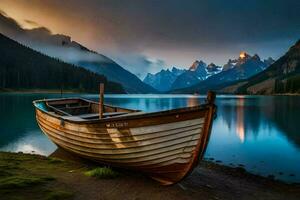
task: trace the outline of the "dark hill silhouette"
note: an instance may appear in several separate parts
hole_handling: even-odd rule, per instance
[[[57,59],[52,58],[42,54],[22,45],[0,33],[0,90],[13,89],[13,90],[26,89],[60,89],[62,85],[64,89],[88,92],[98,92],[99,83],[105,83],[107,93],[124,93],[124,89],[120,84],[108,81],[105,76],[99,75],[80,67],[65,63]]]
[[[142,82],[138,77],[121,66],[110,58],[106,56],[89,49],[81,44],[73,40],[70,36],[61,34],[53,34],[45,27],[40,27],[32,29],[25,29],[12,18],[0,12],[0,27],[1,33],[16,41],[44,54],[61,60],[70,64],[82,67],[97,74],[105,76],[108,80],[122,84],[124,90],[128,93],[153,93],[157,92],[154,88]]]

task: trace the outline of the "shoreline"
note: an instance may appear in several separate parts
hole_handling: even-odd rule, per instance
[[[35,89],[29,89],[27,90],[0,90],[0,94],[6,94],[4,93],[11,94],[59,94],[62,92],[59,90],[54,90],[56,89],[51,90]],[[68,94],[85,93],[83,92],[82,92],[74,90],[63,90],[62,94]]]
[[[61,90],[57,89],[23,89],[19,90],[7,89],[0,89],[0,94],[60,94],[61,92]],[[238,94],[222,93],[218,93],[218,95],[234,95],[257,96],[300,96],[300,93],[291,93],[273,94],[268,94],[264,95],[258,94]],[[83,91],[73,90],[64,90],[63,89],[62,94],[98,94],[96,93]],[[173,94],[167,93],[153,93],[153,95],[171,95]],[[196,95],[194,93],[188,94],[183,93],[178,95],[195,95],[195,96],[199,95],[207,95],[205,94],[198,94]],[[115,94],[113,93],[106,93],[109,94]],[[173,95],[177,95],[179,94],[175,94]]]
[[[256,175],[251,174],[247,172],[242,168],[235,168],[224,166],[208,161],[201,161],[199,166],[194,169],[193,173],[181,182],[171,186],[161,186],[156,182],[144,175],[133,171],[121,169],[115,169],[121,176],[111,179],[98,179],[94,177],[88,177],[83,174],[88,170],[96,167],[100,165],[85,160],[66,152],[62,150],[58,150],[48,157],[31,154],[0,152],[0,195],[4,198],[16,198],[20,193],[23,198],[32,199],[40,195],[61,195],[66,197],[62,199],[152,199],[200,199],[198,198],[210,199],[300,199],[300,184],[290,184]],[[27,183],[21,184],[20,180]],[[16,177],[12,180],[8,177]]]

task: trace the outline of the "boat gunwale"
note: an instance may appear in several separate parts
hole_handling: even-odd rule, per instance
[[[65,98],[61,99],[49,99],[37,100],[33,101],[34,108],[42,112],[47,115],[54,117],[54,118],[69,122],[77,124],[86,124],[104,122],[108,122],[124,120],[128,120],[152,117],[165,116],[175,114],[185,113],[198,111],[201,110],[201,111],[208,110],[211,106],[211,104],[207,103],[199,105],[188,107],[177,108],[169,110],[157,111],[152,112],[142,113],[135,115],[121,115],[108,118],[96,119],[88,119],[90,120],[82,119],[82,121],[81,121],[64,118],[66,116],[63,116],[48,112],[42,109],[37,106],[37,103],[41,102],[45,102],[63,100],[81,100],[90,102],[94,103],[98,103],[96,102],[88,99],[80,98]],[[141,111],[139,110],[135,110],[119,107],[112,106],[107,104],[103,105],[105,106],[109,106],[109,107],[125,109],[133,111],[134,112],[129,112],[132,113],[137,112],[137,113]],[[76,115],[73,116],[76,117]]]

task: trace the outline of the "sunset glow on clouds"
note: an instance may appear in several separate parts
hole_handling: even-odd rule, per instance
[[[230,58],[238,57],[240,51],[245,51],[251,54],[257,53],[263,58],[271,56],[277,58],[299,38],[300,32],[300,2],[296,0],[284,1],[230,1],[232,2],[218,0],[208,1],[179,1],[175,0],[157,1],[141,1],[137,0],[121,1],[97,1],[91,0],[87,1],[73,0],[65,1],[53,0],[49,1],[27,0],[0,0],[0,9],[15,20],[25,28],[35,28],[39,26],[45,26],[52,32],[71,36],[73,40],[77,41],[89,48],[112,58],[135,74],[143,73],[147,71],[153,72],[170,66],[189,67],[194,60],[200,59],[222,65]],[[159,60],[160,65],[146,61]]]

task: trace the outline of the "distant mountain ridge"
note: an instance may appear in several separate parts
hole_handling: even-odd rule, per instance
[[[219,85],[227,85],[233,82],[246,79],[264,70],[271,64],[275,61],[271,58],[261,60],[259,56],[256,54],[252,56],[245,52],[241,52],[238,58],[234,59],[229,59],[227,63],[223,66],[218,66],[213,63],[207,64],[201,60],[197,60],[190,66],[188,70],[182,70],[177,74],[172,72],[174,68],[170,71],[171,70],[163,70],[158,73],[154,74],[148,73],[145,79],[144,78],[144,82],[150,85],[160,91],[165,92],[169,90],[176,92],[174,93],[181,92],[192,90],[193,92],[199,83],[199,89],[205,90],[212,86]]]
[[[173,67],[170,71],[169,69],[165,70],[161,70],[160,72],[154,74],[148,73],[146,77],[144,78],[143,82],[162,92],[165,92],[171,90],[175,88],[183,88],[198,83],[198,82],[218,73],[222,70],[222,67],[218,66],[213,63],[211,63],[208,65],[202,61],[200,61],[196,60],[190,67],[189,69],[179,69],[175,67]]]
[[[258,55],[251,56],[245,52],[241,52],[238,59],[231,59],[225,64],[220,72],[209,76],[207,79],[198,81],[199,82],[189,87],[179,89],[175,89],[171,92],[178,93],[204,93],[211,89],[215,89],[221,86],[226,86],[232,83],[240,80],[244,80],[264,70],[273,62],[272,58],[262,61]]]
[[[263,61],[265,65],[272,63],[271,65],[260,72],[251,76],[246,79],[242,79],[234,81],[216,84],[212,84],[213,82],[213,75],[211,78],[212,80],[208,80],[201,82],[202,86],[198,85],[178,91],[172,91],[175,93],[203,93],[209,90],[214,90],[219,93],[242,94],[258,94],[262,95],[279,94],[300,94],[300,40],[298,40],[284,55],[274,62],[270,58]],[[258,60],[258,56],[254,56],[254,60]],[[225,68],[224,71],[228,71],[231,69]]]
[[[206,63],[201,60],[200,61],[196,60],[191,66],[191,67],[179,76],[177,78],[174,82],[171,87],[172,90],[177,89],[188,87],[197,83],[200,81],[204,80],[208,77],[208,73],[206,69],[207,65]]]
[[[266,62],[261,60],[259,56],[256,53],[254,56],[250,56],[250,55],[244,52],[242,52],[239,57],[239,58],[232,60],[230,59],[223,67],[222,72],[214,76],[210,77],[209,81],[215,81],[219,83],[221,83],[246,79],[266,69],[269,65],[270,61]]]
[[[164,69],[159,72],[155,74],[148,73],[146,77],[144,78],[143,82],[151,86],[159,91],[163,92],[168,91],[171,89],[171,86],[178,76],[185,72],[187,70],[178,69],[174,67],[171,70],[167,69],[168,70],[164,70]]]
[[[292,93],[300,93],[300,40],[297,41],[284,55],[275,62],[267,69],[256,75],[250,78],[243,83],[241,83],[237,86],[235,85],[231,85],[226,88],[222,88],[221,92],[228,90],[228,87],[235,88],[234,90],[228,91],[233,93],[260,94],[269,94]]]
[[[121,84],[108,81],[105,76],[96,74],[81,67],[78,67],[58,60],[42,54],[36,51],[22,45],[15,41],[8,38],[0,33],[0,90],[4,91],[11,90],[30,90],[34,89],[53,90],[59,90],[63,87],[63,90],[71,90],[79,92],[98,92],[99,88],[99,83],[105,83],[105,93],[126,93]]]
[[[214,63],[209,63],[211,64],[207,65],[206,69],[209,77],[210,76],[211,76],[216,74],[222,71],[222,67],[220,66],[215,65]]]
[[[150,86],[144,83],[137,77],[123,68],[111,59],[94,51],[90,50],[77,42],[71,40],[70,36],[58,34],[53,35],[47,28],[43,27],[32,29],[31,30],[23,29],[16,21],[0,12],[0,32],[9,37],[36,50],[52,57],[59,58],[65,62],[81,66],[98,74],[105,75],[108,79],[122,84],[128,93],[154,93],[157,91]]]

